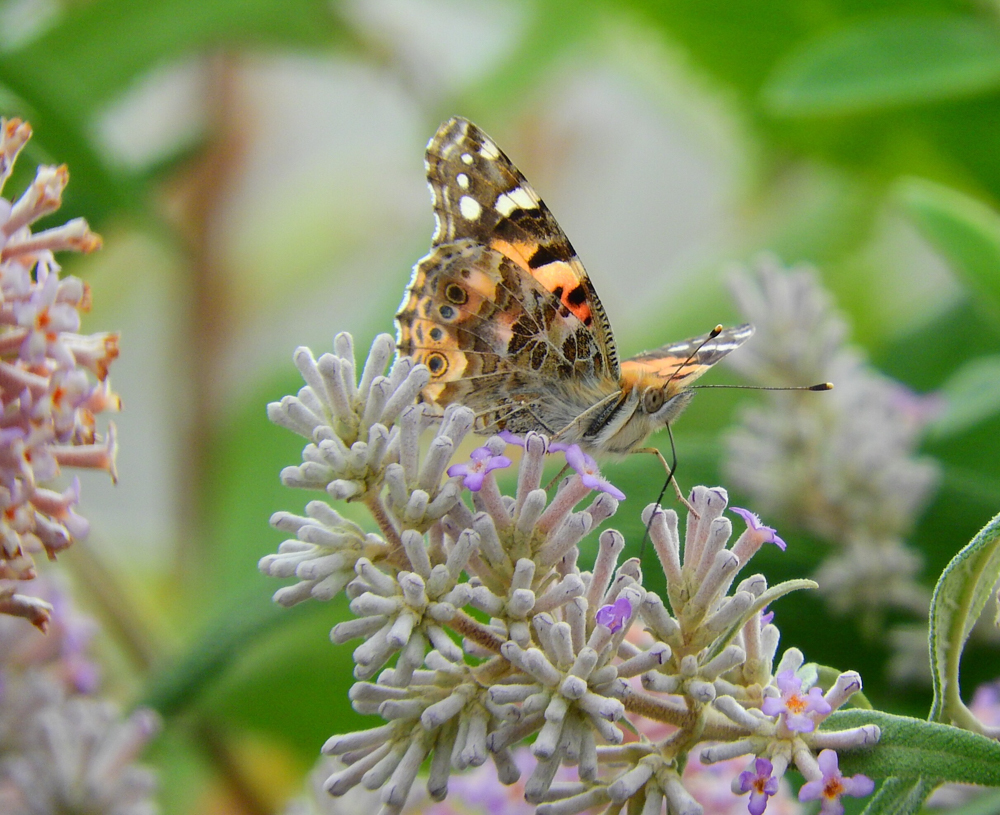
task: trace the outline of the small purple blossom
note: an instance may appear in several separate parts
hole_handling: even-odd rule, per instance
[[[819,767],[822,772],[822,778],[809,781],[802,786],[799,792],[799,800],[804,801],[822,799],[820,811],[821,815],[841,815],[845,809],[840,801],[841,796],[863,797],[872,793],[875,785],[873,780],[860,773],[847,779],[839,772],[839,759],[836,752],[826,748],[818,756]]]
[[[762,815],[767,805],[767,799],[777,793],[779,786],[778,778],[772,776],[773,766],[768,759],[757,757],[754,765],[755,771],[745,771],[740,774],[739,779],[740,788],[744,793],[749,792],[750,796],[748,807],[749,815]]]
[[[477,492],[482,488],[486,475],[493,470],[509,467],[512,463],[510,459],[502,455],[494,455],[488,447],[483,446],[475,449],[470,455],[470,463],[453,465],[446,470],[449,476],[463,476],[463,485],[472,491]]]
[[[831,713],[831,707],[824,699],[821,689],[817,687],[810,688],[807,694],[802,694],[802,680],[791,670],[786,670],[777,675],[777,685],[781,694],[780,698],[768,697],[762,702],[761,711],[768,716],[785,715],[785,724],[789,731],[808,733],[815,729],[816,722],[806,714],[815,712],[825,715]]]
[[[628,599],[624,597],[620,597],[612,604],[603,606],[595,613],[595,620],[597,624],[605,626],[613,633],[621,629],[626,620],[630,618],[633,611],[632,606]]]
[[[596,461],[582,451],[579,445],[574,444],[564,449],[567,463],[572,467],[581,478],[582,483],[590,489],[605,492],[620,501],[625,499],[625,494],[609,482],[601,477]],[[549,449],[554,450],[551,444]]]
[[[748,510],[734,506],[730,507],[731,511],[740,516],[748,524],[748,531],[752,531],[755,535],[760,536],[762,543],[773,543],[783,551],[786,550],[787,544],[777,534],[774,528],[762,524],[758,515]]]
[[[496,435],[507,443],[522,448],[526,448],[527,436],[519,436],[507,430],[503,430]],[[572,445],[562,442],[550,441],[545,451],[551,453],[564,452],[568,450]]]
[[[524,448],[526,444],[525,437],[517,435],[508,430],[502,430],[496,435],[502,439],[505,443]]]

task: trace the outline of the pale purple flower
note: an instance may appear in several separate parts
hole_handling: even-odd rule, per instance
[[[633,611],[632,606],[628,599],[624,597],[620,597],[612,604],[603,606],[595,613],[595,620],[597,624],[607,627],[613,633],[621,629],[623,625],[631,616]]]
[[[995,681],[981,685],[977,688],[969,705],[970,710],[980,722],[989,727],[1000,727],[1000,682]]]
[[[816,581],[834,608],[862,610],[872,625],[883,608],[896,606],[908,611],[928,605],[926,590],[919,584],[917,558],[903,543],[940,479],[940,463],[918,455],[921,439],[938,409],[938,398],[915,395],[861,361],[863,355],[845,342],[849,327],[835,309],[830,294],[822,289],[816,271],[801,265],[787,269],[775,258],[762,257],[732,281],[742,315],[758,327],[756,342],[731,358],[735,367],[763,386],[790,386],[832,380],[835,390],[792,398],[787,393],[769,392],[767,403],[744,411],[738,428],[727,437],[727,480],[752,498],[753,506],[841,547],[841,555],[826,565]]]
[[[138,815],[155,811],[152,796],[155,790],[155,776],[151,770],[136,763],[138,755],[159,730],[161,720],[153,711],[141,708],[135,710],[125,719],[113,705],[78,696],[62,704],[52,704],[43,710],[26,726],[29,749],[7,758],[0,790],[0,810],[7,815],[35,815],[40,812],[94,812]]]
[[[519,447],[526,448],[527,436],[519,436],[507,430],[503,430],[496,435],[507,443]],[[564,442],[549,442],[546,451],[547,453],[565,452],[571,445]]]
[[[819,767],[823,774],[822,778],[809,781],[802,786],[799,792],[799,800],[804,801],[821,799],[820,815],[840,815],[845,810],[840,800],[841,796],[863,797],[872,793],[875,785],[873,780],[862,774],[846,778],[839,772],[839,760],[836,752],[827,748],[818,755]]]
[[[523,436],[519,436],[507,430],[502,430],[496,435],[508,444],[520,447],[525,447],[525,439]]]
[[[781,694],[781,698],[765,697],[760,710],[769,717],[784,714],[786,726],[790,731],[808,733],[815,729],[816,723],[808,714],[814,712],[825,715],[831,712],[831,706],[824,700],[821,688],[813,687],[806,694],[802,694],[802,680],[791,670],[786,670],[777,675],[777,685]]]
[[[745,797],[737,793],[740,773],[748,766],[744,757],[735,758],[710,764],[702,763],[698,749],[690,753],[682,778],[684,786],[703,807],[705,815],[746,815],[748,804]],[[802,815],[803,806],[797,802],[788,782],[782,777],[775,777],[777,791],[767,798],[767,812],[771,815]],[[665,738],[665,733],[651,733],[646,725],[646,720],[640,719],[638,725],[640,732],[645,733],[652,740]],[[735,775],[737,779],[737,786],[732,786],[731,781]]]
[[[733,506],[730,510],[741,517],[748,524],[748,530],[760,538],[761,543],[773,543],[784,552],[787,545],[783,539],[778,536],[774,528],[764,525],[757,514],[745,509]]]
[[[779,787],[779,779],[772,776],[773,764],[767,759],[758,757],[755,761],[755,771],[745,771],[740,774],[739,779],[740,788],[744,793],[749,792],[750,796],[748,807],[749,815],[761,815],[765,810],[768,798],[776,794]]]
[[[486,475],[493,470],[509,467],[512,463],[510,459],[502,455],[494,455],[488,447],[484,446],[474,449],[470,455],[470,462],[452,465],[447,471],[448,476],[461,476],[463,480],[463,485],[472,491],[477,492],[482,488]]]
[[[87,534],[89,524],[72,509],[79,501],[79,481],[59,492],[44,487],[67,467],[102,469],[115,478],[115,432],[110,424],[103,440],[97,433],[95,414],[120,407],[107,382],[108,365],[119,355],[117,334],[79,335],[80,313],[90,308],[90,289],[76,277],[60,278],[55,253],[68,250],[91,252],[102,244],[82,218],[35,233],[30,225],[57,210],[69,175],[65,167],[40,167],[33,183],[16,202],[0,198],[0,372],[0,411],[4,417],[0,440],[0,577],[22,580],[35,576],[32,555],[42,547],[49,558]],[[0,189],[6,183],[17,155],[32,134],[29,125],[16,119],[0,119]],[[46,617],[35,613],[37,606],[4,588],[2,613],[22,613],[43,627]]]
[[[605,492],[620,501],[625,499],[625,494],[601,476],[596,461],[591,457],[582,451],[579,445],[573,444],[564,449],[567,463],[572,467],[581,478],[582,483],[590,489]],[[553,450],[554,446],[550,445],[549,450]]]

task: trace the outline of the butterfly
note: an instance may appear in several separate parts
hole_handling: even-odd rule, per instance
[[[579,445],[589,456],[640,452],[648,435],[672,423],[692,398],[691,383],[752,335],[753,326],[745,324],[678,342],[620,361],[610,323],[583,265],[553,215],[511,161],[481,129],[458,116],[443,123],[427,146],[425,163],[436,223],[429,254],[417,262],[397,315],[397,352],[427,366],[431,378],[420,397],[438,409],[457,401],[476,411],[474,430],[480,433],[540,431],[563,443]]]

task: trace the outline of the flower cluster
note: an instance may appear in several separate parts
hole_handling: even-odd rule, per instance
[[[761,813],[791,765],[808,779],[802,797],[823,797],[830,812],[843,796],[870,793],[870,780],[839,776],[836,752],[878,741],[877,726],[828,732],[822,722],[862,686],[856,672],[844,673],[824,692],[800,651],[790,648],[777,660],[778,632],[766,607],[790,591],[816,586],[802,579],[770,587],[762,574],[742,574],[760,547],[786,543],[749,510],[730,509],[747,527],[734,539],[725,489],[696,487],[682,535],[677,513],[651,504],[643,515],[667,585],[663,597],[645,588],[638,558],[622,559],[626,540],[612,528],[601,532],[592,569],[578,563],[580,541],[616,512],[623,496],[577,447],[553,443],[541,434],[493,436],[458,465],[447,463],[473,423],[471,411],[451,405],[423,454],[418,437],[431,419],[416,399],[427,372],[403,358],[388,367],[392,339],[379,336],[357,382],[350,339],[340,334],[335,353],[317,359],[305,349],[295,355],[308,386],[269,409],[272,419],[308,438],[303,464],[283,471],[284,483],[324,491],[330,498],[364,503],[379,531],[368,534],[321,499],[310,503],[303,517],[278,512],[271,522],[296,536],[259,564],[265,573],[298,580],[274,596],[283,604],[347,593],[354,618],[336,625],[330,635],[337,644],[359,638],[351,700],[357,712],[381,716],[383,725],[330,737],[322,751],[333,758],[322,787],[334,796],[355,795],[358,787],[379,792],[383,815],[401,813],[423,765],[429,799],[444,800],[455,772],[492,762],[497,780],[510,786],[523,779],[523,797],[542,815],[571,815],[600,807],[604,813],[635,812],[701,813],[683,768],[697,755],[706,766],[744,756],[731,784],[754,815]],[[572,471],[551,494],[542,487],[546,461],[557,454]],[[522,448],[513,495],[504,494],[496,475],[512,466],[512,444]],[[521,744],[530,741],[533,762],[521,762]]]
[[[118,397],[111,392],[107,377],[109,365],[118,355],[118,334],[79,335],[80,313],[90,307],[89,289],[75,277],[60,278],[54,252],[70,250],[88,252],[100,247],[100,240],[81,218],[34,234],[29,225],[57,209],[69,175],[65,167],[41,167],[29,188],[16,202],[0,197],[0,401],[4,410],[0,436],[0,612],[24,616],[43,629],[52,610],[30,597],[17,593],[18,582],[35,577],[33,555],[43,551],[49,559],[88,533],[88,523],[73,510],[79,499],[79,481],[75,480],[62,492],[46,487],[67,466],[106,470],[115,479],[115,430],[111,423],[103,440],[96,430],[95,414],[120,407]],[[0,120],[0,192],[9,176],[18,154],[31,135],[30,127],[16,118]]]
[[[836,610],[862,609],[871,616],[890,605],[925,615],[929,597],[914,581],[921,561],[903,542],[918,512],[924,507],[938,479],[938,468],[928,459],[914,457],[922,431],[937,410],[933,397],[920,397],[871,369],[856,350],[845,344],[846,324],[832,309],[829,296],[820,288],[812,269],[782,270],[776,261],[766,257],[733,278],[732,287],[742,313],[758,326],[756,340],[731,358],[733,366],[761,385],[790,387],[830,380],[836,389],[821,396],[803,391],[769,391],[768,405],[744,411],[740,427],[729,436],[726,469],[729,480],[767,513],[778,515],[840,548],[836,555],[826,561],[817,579]]]
[[[491,765],[471,769],[450,782],[447,799],[436,803],[421,789],[414,789],[401,815],[534,815],[536,808],[524,800],[524,779],[530,777],[535,761],[529,749],[521,746],[512,753],[522,779],[510,785],[500,784]],[[739,775],[745,763],[741,758],[709,765],[702,764],[696,753],[691,755],[682,775],[683,783],[707,815],[743,815],[749,808],[743,792],[732,793],[729,780]],[[308,789],[305,795],[290,802],[282,815],[355,815],[360,812],[377,812],[380,804],[378,791],[371,791],[359,785],[340,797],[331,796],[323,787],[325,780],[342,767],[337,760],[323,757],[310,774]],[[805,809],[796,800],[786,780],[768,778],[767,811],[772,815],[798,815]],[[572,783],[577,778],[570,768],[557,772],[554,783]],[[644,726],[645,719],[636,721],[642,735],[655,738],[659,728]]]
[[[99,674],[87,651],[95,624],[75,611],[67,594],[52,579],[42,575],[32,586],[51,610],[48,632],[44,635],[18,620],[0,617],[0,752],[0,811],[14,815],[33,815],[40,812],[114,812],[123,815],[146,815],[152,811],[153,773],[134,763],[138,753],[158,730],[158,719],[152,711],[141,709],[124,718],[116,707],[96,697]]]

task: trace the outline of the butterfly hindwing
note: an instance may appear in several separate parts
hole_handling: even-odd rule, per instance
[[[544,403],[550,395],[558,392],[553,383],[602,384],[607,392],[617,388],[617,378],[609,376],[595,335],[508,257],[466,238],[436,247],[414,270],[414,280],[397,316],[400,352],[428,366],[432,379],[423,392],[424,400],[442,406],[459,400],[485,418],[476,423],[479,429],[501,429],[511,424],[503,419],[522,403]],[[527,430],[545,423],[544,417],[527,424]]]

